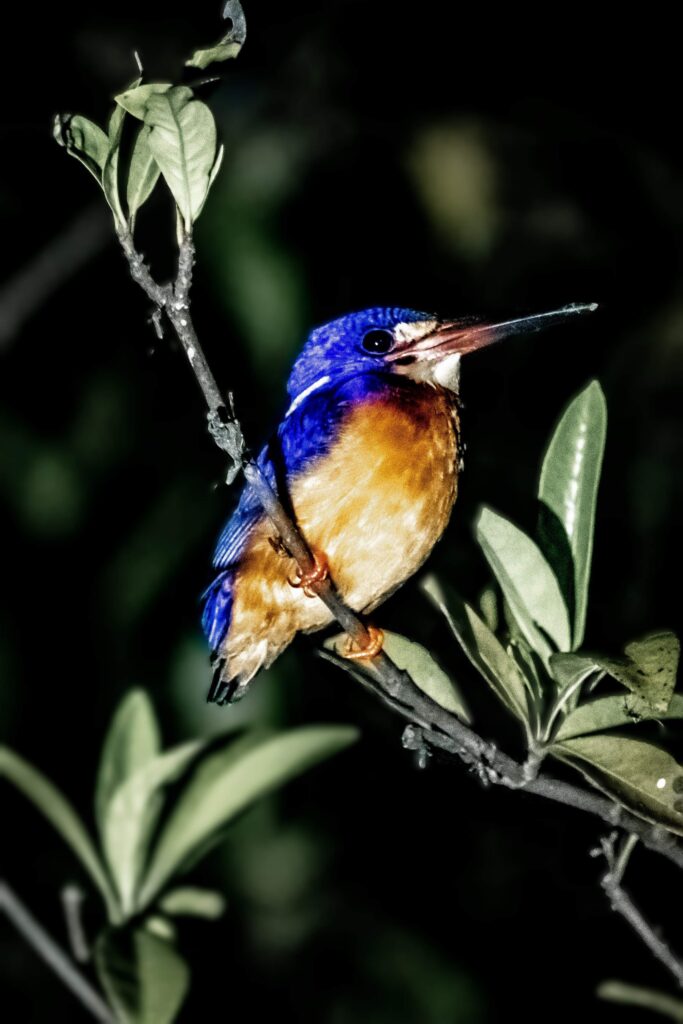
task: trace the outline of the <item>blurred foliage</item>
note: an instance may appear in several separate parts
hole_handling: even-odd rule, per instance
[[[168,890],[172,882],[218,843],[231,819],[275,787],[353,742],[357,735],[351,727],[308,727],[267,735],[252,733],[213,745],[193,740],[162,751],[158,725],[150,702],[142,691],[131,691],[120,703],[105,740],[98,769],[94,803],[99,839],[99,849],[70,802],[46,777],[7,747],[0,747],[0,780],[7,779],[35,804],[73,851],[103,899],[107,924],[95,940],[95,963],[103,987],[118,1018],[126,1024],[166,1024],[175,1020],[189,985],[190,970],[174,947],[175,930],[171,919],[180,915],[214,919],[221,916],[224,901],[219,893],[185,887]],[[183,785],[169,799],[168,788],[180,779]]]
[[[622,45],[614,46],[613,30],[573,10],[574,28],[542,42],[538,13],[459,10],[431,1],[415,6],[335,0],[329,4],[247,5],[250,40],[210,98],[227,157],[198,227],[199,262],[194,312],[221,384],[234,390],[250,440],[264,437],[282,409],[286,368],[310,324],[381,301],[458,314],[528,312],[583,298],[602,302],[593,323],[511,343],[471,360],[464,372],[466,468],[452,525],[432,564],[475,607],[488,572],[469,530],[482,501],[523,524],[534,521],[533,481],[540,445],[562,404],[590,377],[600,377],[610,408],[610,433],[597,522],[586,649],[617,652],[625,637],[681,626],[673,568],[683,507],[681,230],[683,202],[675,36],[654,11],[622,24]],[[636,948],[605,909],[585,853],[594,838],[594,823],[502,793],[484,793],[463,774],[436,765],[416,773],[398,743],[400,725],[298,642],[238,706],[221,714],[203,703],[210,676],[198,627],[198,596],[206,584],[212,542],[234,498],[220,487],[224,466],[205,438],[200,405],[179,357],[156,339],[114,247],[103,245],[34,301],[20,325],[4,315],[5,287],[0,287],[0,521],[5,539],[0,640],[0,735],[34,762],[59,766],[60,782],[79,808],[86,805],[100,735],[127,679],[151,687],[167,736],[206,736],[255,721],[281,726],[326,718],[361,721],[367,738],[353,758],[332,762],[235,824],[225,844],[202,865],[200,881],[227,893],[233,912],[211,926],[186,924],[195,977],[185,1016],[194,1021],[216,1010],[217,988],[233,1014],[277,1014],[282,1021],[394,1020],[466,1019],[476,1024],[509,1019],[572,1021],[587,1007],[598,978],[622,975]],[[87,185],[48,138],[53,111],[78,109],[103,124],[109,97],[136,73],[131,53],[139,47],[146,71],[160,80],[174,77],[192,42],[215,38],[215,9],[152,3],[40,9],[18,8],[16,33],[31,39],[31,53],[10,49],[7,82],[21,82],[21,105],[6,106],[1,132],[7,158],[0,174],[0,211],[6,236],[0,278],[13,293],[18,272],[40,279],[40,256],[86,202]],[[472,697],[472,713],[513,749],[520,739],[413,584],[382,610],[382,624],[417,638]],[[55,894],[72,868],[20,802],[12,800],[11,833],[31,840],[3,845],[3,868],[58,933]],[[5,1011],[27,1021],[61,1013],[75,1022],[79,1009],[12,934],[0,929]],[[137,218],[145,249],[163,274],[169,209],[155,193]],[[665,926],[678,922],[669,872],[636,867]],[[286,899],[273,889],[273,849],[283,852],[283,877],[300,880]],[[558,997],[558,964],[575,963],[578,949],[585,970]],[[659,55],[649,75],[633,74],[634,53]],[[662,987],[656,966],[638,960],[643,984]],[[676,749],[669,726],[652,724],[652,738]],[[600,1018],[622,1021],[625,1008],[605,1003]],[[525,983],[533,956],[533,1000]]]

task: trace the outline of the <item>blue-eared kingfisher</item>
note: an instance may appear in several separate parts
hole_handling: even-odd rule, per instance
[[[294,364],[287,386],[290,404],[273,438],[258,455],[258,464],[299,527],[315,557],[317,580],[329,573],[346,604],[359,613],[371,612],[418,570],[446,528],[456,496],[463,463],[460,433],[460,366],[462,356],[511,334],[533,331],[596,307],[574,304],[552,312],[492,324],[446,319],[409,309],[380,307],[349,314],[313,330]],[[248,484],[218,540],[213,561],[218,574],[204,596],[203,626],[215,657],[216,671],[210,697],[224,703],[240,698],[258,669],[269,666],[298,633],[318,630],[333,621],[328,608],[309,590],[313,579],[301,578]],[[381,631],[372,630],[375,647],[355,654],[369,658],[381,644]]]

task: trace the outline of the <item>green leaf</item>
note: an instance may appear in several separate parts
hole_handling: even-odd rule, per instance
[[[498,697],[517,718],[527,722],[527,705],[524,679],[518,666],[505,650],[496,637],[469,605],[459,600],[452,600],[447,604],[442,588],[434,577],[428,577],[422,584],[422,589],[443,613],[462,648],[474,666],[486,680]]]
[[[125,112],[122,107],[116,106],[111,115],[108,126],[108,153],[104,163],[102,175],[102,186],[107,200],[113,213],[117,229],[124,230],[127,225],[126,219],[120,201],[118,179],[119,159]]]
[[[399,634],[384,630],[383,650],[399,668],[407,671],[418,688],[443,708],[453,713],[467,723],[471,722],[471,717],[459,690],[450,678],[435,661],[427,649]],[[339,655],[341,646],[346,642],[346,634],[339,634],[326,640],[324,644],[325,648]],[[370,675],[374,672],[371,664],[365,666],[361,663],[353,665]]]
[[[127,203],[131,224],[134,225],[137,212],[150,196],[160,176],[160,171],[149,145],[149,137],[151,130],[148,126],[143,125],[138,133],[133,150],[128,174],[127,191]]]
[[[246,20],[239,0],[229,0],[225,5],[223,16],[232,20],[232,26],[229,32],[217,43],[210,47],[196,50],[190,58],[186,61],[186,65],[204,69],[212,63],[234,58],[238,55],[246,39]]]
[[[216,156],[216,130],[214,118],[207,105],[194,98],[192,91],[184,86],[176,86],[164,93],[150,96],[145,109],[145,123],[152,129],[149,138],[149,145],[180,211],[186,230],[190,230],[205,201]]]
[[[628,702],[633,716],[648,717],[666,712],[675,688],[680,651],[680,643],[674,634],[668,631],[655,633],[627,645],[625,649],[626,659],[597,658],[598,663],[609,675],[631,691],[632,696]]]
[[[210,919],[217,919],[224,914],[226,907],[226,900],[221,893],[211,890],[194,887],[179,887],[166,894],[159,902],[159,906],[163,913],[172,916],[195,916]]]
[[[115,97],[115,102],[125,111],[140,120],[144,120],[148,101],[152,96],[167,93],[172,87],[171,83],[162,82],[158,83],[147,83],[143,85],[135,85]]]
[[[599,668],[594,659],[586,656],[572,653],[554,653],[549,660],[550,672],[560,691],[564,691],[585,680]]]
[[[135,908],[135,897],[146,861],[149,843],[163,806],[163,787],[174,781],[185,771],[201,749],[202,742],[196,741],[183,744],[155,757],[143,765],[117,789],[109,803],[104,827],[103,844],[109,865],[117,885],[124,915],[130,915]]]
[[[95,964],[102,986],[117,1017],[124,1024],[171,1024],[175,1019],[188,991],[190,976],[189,967],[170,943],[143,929],[132,931],[126,930],[106,931],[98,940],[95,947]]]
[[[645,716],[634,716],[626,697],[618,694],[600,698],[581,704],[566,717],[559,730],[556,737],[558,741],[574,737],[632,725],[647,719],[662,720],[683,719],[683,695],[674,695],[666,712],[662,716],[655,713]]]
[[[161,915],[150,915],[145,918],[143,924],[145,930],[158,937],[170,943],[175,943],[177,936],[177,927],[171,920]]]
[[[604,733],[565,740],[552,746],[549,752],[577,768],[595,785],[637,815],[656,824],[660,824],[677,833],[683,834],[683,768],[665,751],[647,742]]]
[[[679,1024],[683,1024],[683,1000],[676,998],[668,993],[650,989],[615,980],[608,980],[600,984],[596,993],[599,998],[620,1004],[638,1007],[667,1017]]]
[[[555,576],[536,544],[522,531],[508,520],[485,506],[479,513],[475,525],[477,539],[500,585],[506,600],[523,636],[546,662],[553,651],[545,635],[549,636],[559,650],[565,651],[571,648],[571,635],[567,609]]]
[[[71,804],[61,792],[40,772],[7,747],[0,747],[0,779],[6,778],[30,800],[52,825],[76,855],[103,896],[110,921],[119,921],[120,915],[115,895],[91,837]]]
[[[102,172],[109,149],[109,142],[106,133],[97,125],[80,115],[56,115],[54,119],[53,135],[56,141],[66,149],[68,154],[79,160],[89,171],[102,187]]]
[[[220,169],[224,158],[224,147],[221,143],[215,161],[210,173],[209,178],[206,196],[195,216],[195,220],[200,216],[204,208],[206,201]],[[229,470],[226,482],[229,485],[235,478],[230,479],[230,474],[234,469],[235,476],[239,471],[240,465],[238,461],[234,461],[232,466]]]
[[[498,603],[498,595],[494,584],[489,584],[480,593],[478,602],[481,615],[485,623],[492,632],[496,633],[500,625]]]
[[[96,784],[95,801],[96,816],[101,836],[103,836],[107,811],[111,798],[120,785],[157,754],[160,747],[159,730],[152,706],[146,694],[140,690],[132,690],[121,701],[115,713],[104,743]]]
[[[219,840],[219,831],[238,814],[263,795],[355,741],[358,735],[356,729],[340,726],[312,726],[288,731],[264,738],[249,737],[207,756],[199,765],[178,798],[173,811],[161,834],[154,850],[138,903],[140,909],[153,900],[170,879],[199,849],[206,850],[211,842]]]
[[[595,510],[606,436],[607,413],[604,395],[598,381],[592,381],[570,404],[563,414],[553,434],[542,464],[538,492],[541,508],[540,533],[542,547],[562,585],[568,605],[573,611],[573,648],[579,648],[584,637],[593,544]]]

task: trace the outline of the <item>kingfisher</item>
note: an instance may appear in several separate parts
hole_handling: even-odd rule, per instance
[[[332,614],[310,587],[329,574],[345,603],[357,613],[369,614],[422,566],[446,528],[457,494],[463,459],[460,425],[460,369],[462,357],[506,336],[532,331],[596,308],[595,304],[575,304],[550,312],[494,323],[447,319],[410,309],[379,307],[348,314],[313,330],[294,364],[287,386],[290,403],[275,433],[259,454],[257,463],[304,536],[315,560],[314,570],[301,575],[249,485],[245,485],[235,509],[219,537],[213,558],[217,576],[205,594],[202,621],[216,668],[209,698],[223,704],[242,698],[255,674],[272,663],[298,633],[319,630],[332,622]],[[346,656],[371,659],[381,649],[382,631],[370,626],[368,646],[360,650],[349,645]]]

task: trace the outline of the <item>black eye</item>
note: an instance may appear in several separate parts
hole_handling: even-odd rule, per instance
[[[364,336],[362,342],[362,347],[368,352],[374,354],[384,354],[390,351],[394,344],[394,339],[392,334],[388,330],[378,329],[374,329],[367,332]]]

